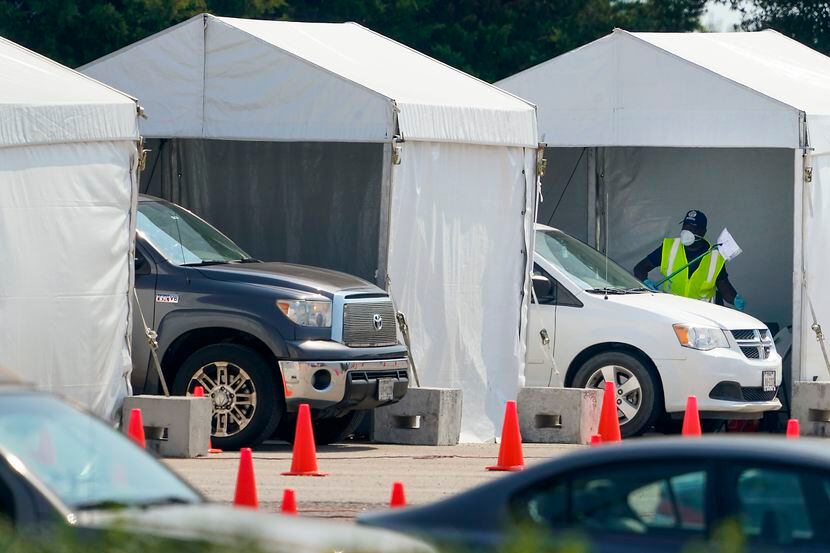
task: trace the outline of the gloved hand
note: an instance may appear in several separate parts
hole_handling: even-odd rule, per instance
[[[744,299],[741,295],[737,295],[734,300],[733,304],[736,309],[740,311],[744,311],[745,305],[745,301]]]
[[[655,282],[649,279],[646,279],[642,282],[645,286],[653,291],[657,291],[657,286]]]

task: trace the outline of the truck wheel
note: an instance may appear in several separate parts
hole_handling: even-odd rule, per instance
[[[279,422],[284,409],[282,389],[276,385],[275,371],[261,355],[249,348],[232,344],[216,344],[199,349],[188,357],[177,374],[173,386],[173,393],[177,395],[192,395],[195,386],[203,386],[206,397],[213,400],[212,433],[212,446],[223,449],[233,449],[257,445],[272,434]]]
[[[336,417],[314,420],[312,422],[316,445],[327,445],[341,441],[353,433],[361,423],[367,411],[352,411],[340,417]],[[296,415],[287,415],[282,420],[275,434],[278,439],[291,443],[295,441]]]
[[[582,388],[595,388],[604,389],[606,381],[615,383],[617,408],[622,436],[627,437],[639,435],[649,430],[663,410],[663,397],[658,391],[657,379],[653,372],[634,356],[621,352],[605,352],[592,357],[579,368],[573,380],[573,387]]]

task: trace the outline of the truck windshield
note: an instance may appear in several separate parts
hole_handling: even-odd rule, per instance
[[[206,222],[183,208],[164,201],[143,201],[138,204],[137,230],[170,262],[176,265],[199,265],[227,263],[237,261],[247,261],[253,259],[228,238]]]
[[[0,406],[0,448],[9,463],[18,470],[25,468],[54,494],[71,510],[106,509],[180,503],[200,503],[204,501],[200,495],[182,481],[161,463],[103,422],[74,408],[54,397],[39,393],[24,392],[17,394],[4,394]]]
[[[536,234],[535,252],[566,274],[579,286],[588,291],[623,291],[630,292],[634,291],[647,290],[640,281],[622,267],[610,259],[606,261],[606,257],[601,253],[580,241],[558,230],[538,230]]]

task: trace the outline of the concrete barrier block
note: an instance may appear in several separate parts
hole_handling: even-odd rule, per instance
[[[172,397],[142,395],[125,398],[122,409],[122,432],[127,433],[130,413],[133,408],[141,409],[146,441],[148,450],[155,452],[163,457],[178,457],[189,458],[207,455],[210,436],[212,412],[212,404],[209,398],[183,397]]]
[[[600,416],[602,397],[602,390],[552,387],[530,387],[520,389],[517,401],[520,429],[523,441],[530,443],[551,443],[584,444],[590,443],[591,436],[597,433]]]
[[[402,400],[397,403],[375,409],[373,424],[373,442],[413,445],[455,445],[459,443],[462,409],[462,393],[461,389],[435,388],[410,388]]]
[[[791,416],[799,420],[802,435],[817,436],[830,436],[830,382],[819,382],[806,381],[793,383]]]

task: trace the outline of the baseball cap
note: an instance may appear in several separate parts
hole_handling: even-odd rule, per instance
[[[682,222],[684,224],[692,225],[698,228],[702,229],[706,229],[708,221],[706,215],[702,212],[698,210],[689,210],[686,214]]]

